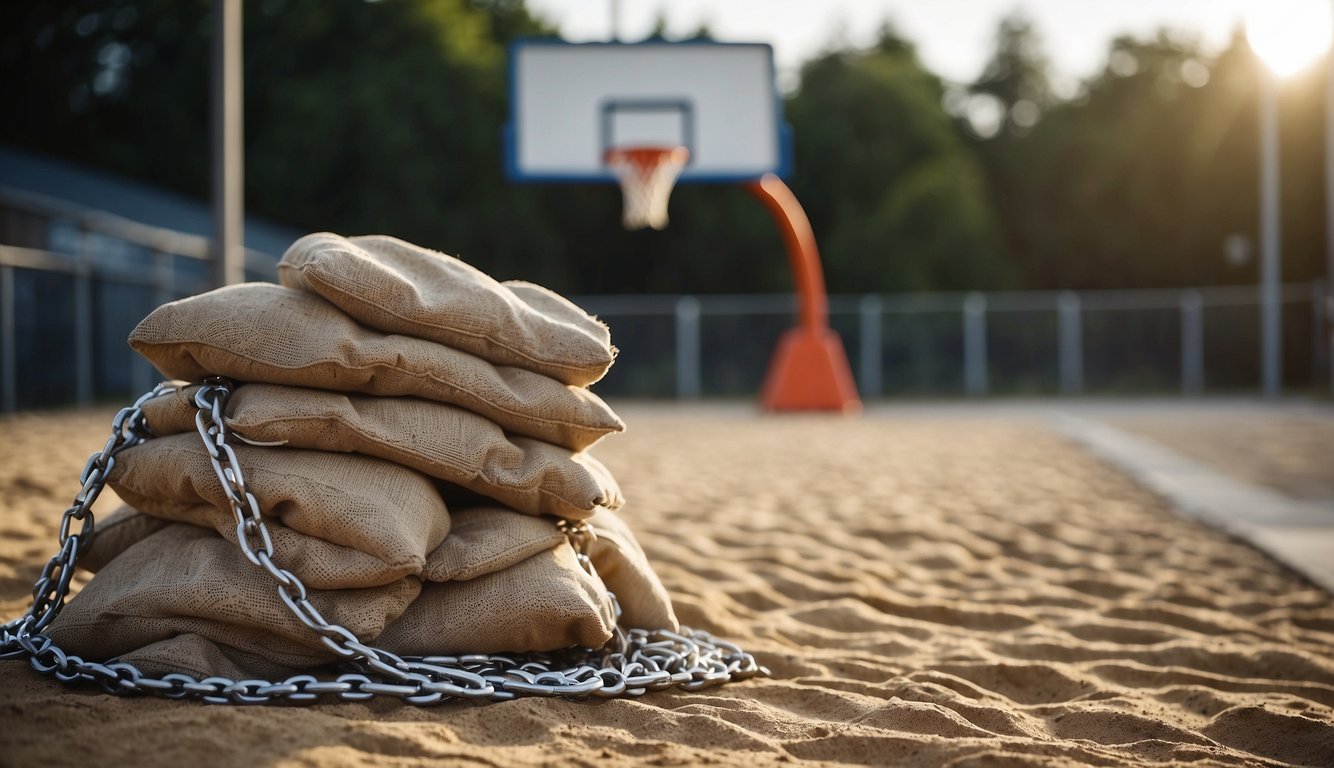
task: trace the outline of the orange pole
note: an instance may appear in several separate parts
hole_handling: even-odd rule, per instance
[[[789,256],[799,303],[799,325],[781,335],[761,391],[761,404],[769,411],[817,410],[850,413],[861,409],[845,353],[837,334],[829,327],[828,300],[815,238],[806,214],[790,189],[775,175],[767,174],[747,186],[767,207],[779,225]]]
[[[812,331],[826,329],[828,325],[828,304],[822,269],[814,235],[804,210],[788,186],[775,174],[765,174],[759,181],[748,184],[748,188],[764,203],[779,224],[789,256],[799,299],[800,326]]]

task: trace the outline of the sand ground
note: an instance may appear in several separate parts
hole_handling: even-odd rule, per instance
[[[617,475],[630,501],[624,511],[688,623],[739,640],[773,670],[773,677],[694,694],[663,692],[632,701],[523,701],[417,709],[388,702],[292,707],[220,707],[68,691],[15,662],[0,662],[0,765],[488,765],[606,764],[1191,765],[1334,765],[1334,599],[1243,543],[1173,515],[1161,501],[1034,422],[975,413],[963,417],[757,418],[740,409],[622,408],[631,430],[594,449]],[[18,615],[41,564],[53,549],[55,526],[87,455],[103,443],[109,411],[15,416],[0,420],[0,613]]]

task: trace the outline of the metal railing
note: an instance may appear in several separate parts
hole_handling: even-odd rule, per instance
[[[863,398],[871,399],[897,393],[978,396],[1007,391],[1075,395],[1093,392],[1161,392],[1172,388],[1189,397],[1212,391],[1239,392],[1259,386],[1258,339],[1259,296],[1255,286],[1216,286],[1180,289],[831,295],[830,323],[841,332]],[[574,300],[612,325],[614,334],[628,323],[658,320],[655,337],[659,351],[670,349],[673,387],[668,391],[661,375],[648,391],[634,383],[634,368],[663,367],[622,342],[622,355],[605,384],[620,394],[687,398],[749,394],[708,383],[708,370],[730,364],[728,353],[709,348],[708,325],[730,318],[750,318],[758,324],[750,341],[767,354],[797,307],[790,295],[657,296],[583,296]],[[1318,386],[1329,377],[1322,282],[1282,285],[1279,300],[1286,313],[1290,387]],[[1127,329],[1154,313],[1171,316],[1169,323],[1158,317],[1159,338],[1143,340],[1156,375],[1142,386],[1089,386],[1089,357],[1099,357],[1098,340],[1086,322],[1091,316]],[[929,317],[958,341],[928,353],[936,359],[953,356],[954,386],[886,387],[887,380],[903,377],[889,358],[905,327]],[[1022,316],[1019,326],[1049,324],[1051,332],[1030,334],[1045,338],[1046,352],[1034,367],[1051,369],[1052,387],[995,386],[999,359],[1011,354],[992,326]],[[751,391],[757,391],[763,373],[752,359],[745,379]],[[1230,316],[1209,339],[1206,315]],[[1234,348],[1250,343],[1253,330],[1257,335],[1249,350]],[[1164,342],[1162,330],[1169,325],[1171,340]],[[1098,337],[1117,332],[1103,328]],[[1160,349],[1172,347],[1170,359]],[[1003,332],[1014,337],[1015,326]]]
[[[67,345],[73,345],[68,365],[74,385],[71,401],[89,405],[98,394],[117,395],[129,393],[96,391],[97,360],[108,356],[94,344],[97,329],[105,323],[106,315],[97,305],[114,302],[114,295],[99,303],[97,289],[115,285],[151,289],[151,306],[208,289],[207,268],[212,246],[206,237],[148,225],[99,210],[83,207],[35,193],[0,186],[0,208],[9,223],[21,215],[37,225],[48,242],[53,230],[69,234],[65,249],[37,248],[0,244],[0,411],[9,412],[18,409],[20,384],[19,355],[21,299],[38,305],[35,314],[44,314],[50,295],[24,296],[23,287],[41,294],[59,293],[57,298],[70,305],[69,335],[58,339],[46,331],[41,317],[34,324],[36,338],[25,339],[37,352],[29,355],[41,361]],[[270,279],[276,276],[276,257],[249,248],[246,253],[246,271],[251,278]],[[155,374],[145,362],[127,362],[134,390],[150,387]],[[98,252],[110,243],[128,247],[146,258],[119,260]],[[53,287],[48,280],[36,288],[21,283],[37,274],[62,277],[69,285]],[[182,262],[195,263],[196,269],[182,269]],[[39,400],[42,405],[58,404],[49,400]]]
[[[908,395],[1076,394],[1178,391],[1188,396],[1210,391],[1259,391],[1259,295],[1254,285],[1147,290],[834,295],[829,300],[830,323],[842,335],[863,398]],[[122,397],[148,388],[157,374],[130,353],[122,342],[134,324],[156,305],[208,289],[209,240],[0,187],[0,211],[19,212],[66,231],[63,250],[0,245],[0,411]],[[796,313],[795,298],[786,294],[675,296],[584,296],[574,300],[610,323],[622,354],[598,391],[611,395],[682,398],[748,396],[758,391],[771,350]],[[1321,283],[1282,286],[1288,384],[1319,386],[1331,376]],[[246,268],[252,279],[273,279],[275,257],[249,251]],[[97,251],[110,239],[136,249],[132,257],[108,258]]]

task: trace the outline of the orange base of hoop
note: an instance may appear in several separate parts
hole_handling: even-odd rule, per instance
[[[846,354],[837,334],[828,328],[815,329],[804,326],[790,329],[783,334],[770,364],[761,395],[762,408],[771,411],[836,411],[846,413],[860,413],[861,407]]]

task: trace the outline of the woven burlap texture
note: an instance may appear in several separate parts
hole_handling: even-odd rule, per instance
[[[527,514],[547,514],[574,520],[590,517],[598,507],[618,508],[624,501],[611,473],[593,456],[529,438],[506,435],[497,425],[474,413],[456,407],[417,398],[380,398],[277,385],[250,384],[237,388],[229,400],[225,417],[227,425],[240,439],[334,452],[352,452],[386,459],[465,488]],[[194,386],[146,403],[144,413],[155,434],[194,433]]]
[[[319,636],[303,625],[278,597],[276,585],[265,572],[245,559],[236,546],[213,531],[192,525],[172,524],[131,546],[105,565],[65,606],[48,631],[52,638],[69,652],[96,659],[126,658],[136,650],[181,634],[196,634],[220,645],[240,649],[262,657],[283,668],[307,667],[331,660],[332,653],[320,643]],[[388,623],[399,616],[420,592],[422,582],[410,576],[373,589],[308,590],[309,599],[327,620],[340,624],[364,639],[378,637]],[[205,661],[186,657],[175,659],[177,668],[199,671]]]
[[[429,554],[447,537],[451,519],[433,483],[419,472],[382,460],[356,455],[307,450],[237,445],[234,449],[248,487],[267,517],[274,543],[284,554],[283,565],[314,587],[328,589],[361,588],[385,584],[407,575],[421,574]],[[121,499],[138,510],[165,519],[210,527],[235,542],[237,522],[208,455],[197,433],[155,438],[123,452],[109,476],[109,485]]]
[[[426,584],[414,576],[370,589],[307,590],[313,603],[329,619],[345,626],[364,640],[398,653],[439,654],[548,650],[570,647],[599,647],[609,639],[614,621],[606,584],[580,567],[564,535],[550,521],[491,506],[458,511],[459,530],[431,553],[426,571],[432,576],[451,580]],[[199,526],[171,524],[120,551],[67,605],[52,626],[52,636],[71,651],[94,658],[135,658],[136,650],[156,645],[150,656],[161,669],[183,669],[205,674],[226,674],[230,667],[216,667],[220,659],[241,659],[247,674],[273,674],[335,661],[336,657],[286,609],[266,573],[243,557],[234,544]],[[185,644],[162,643],[179,633],[198,636]],[[275,539],[276,563],[286,566],[285,554]],[[207,649],[211,643],[224,647],[216,652]],[[99,633],[102,624],[115,626]]]
[[[168,520],[146,515],[124,503],[108,514],[97,514],[92,538],[79,551],[78,566],[95,574],[126,549],[172,523]]]
[[[509,432],[580,450],[625,426],[609,407],[586,388],[568,386],[552,378],[520,368],[495,366],[473,355],[432,341],[400,335],[387,335],[360,325],[326,301],[309,293],[270,284],[252,283],[227,287],[158,307],[132,331],[129,344],[168,377],[196,381],[215,374],[246,382],[270,383],[385,396],[413,396],[456,405],[485,417]]]
[[[646,556],[629,527],[614,513],[608,510],[601,510],[587,523],[595,536],[588,553],[597,574],[617,596],[622,612],[622,625],[650,629],[663,628],[678,629],[678,622],[673,610],[669,594],[650,565]]]
[[[382,331],[426,339],[469,352],[497,365],[525,368],[576,386],[586,386],[602,378],[616,357],[607,327],[564,298],[544,288],[527,283],[500,283],[459,259],[386,236],[343,237],[332,233],[316,233],[301,238],[288,249],[277,267],[281,284],[313,292],[327,299],[362,324]]]

